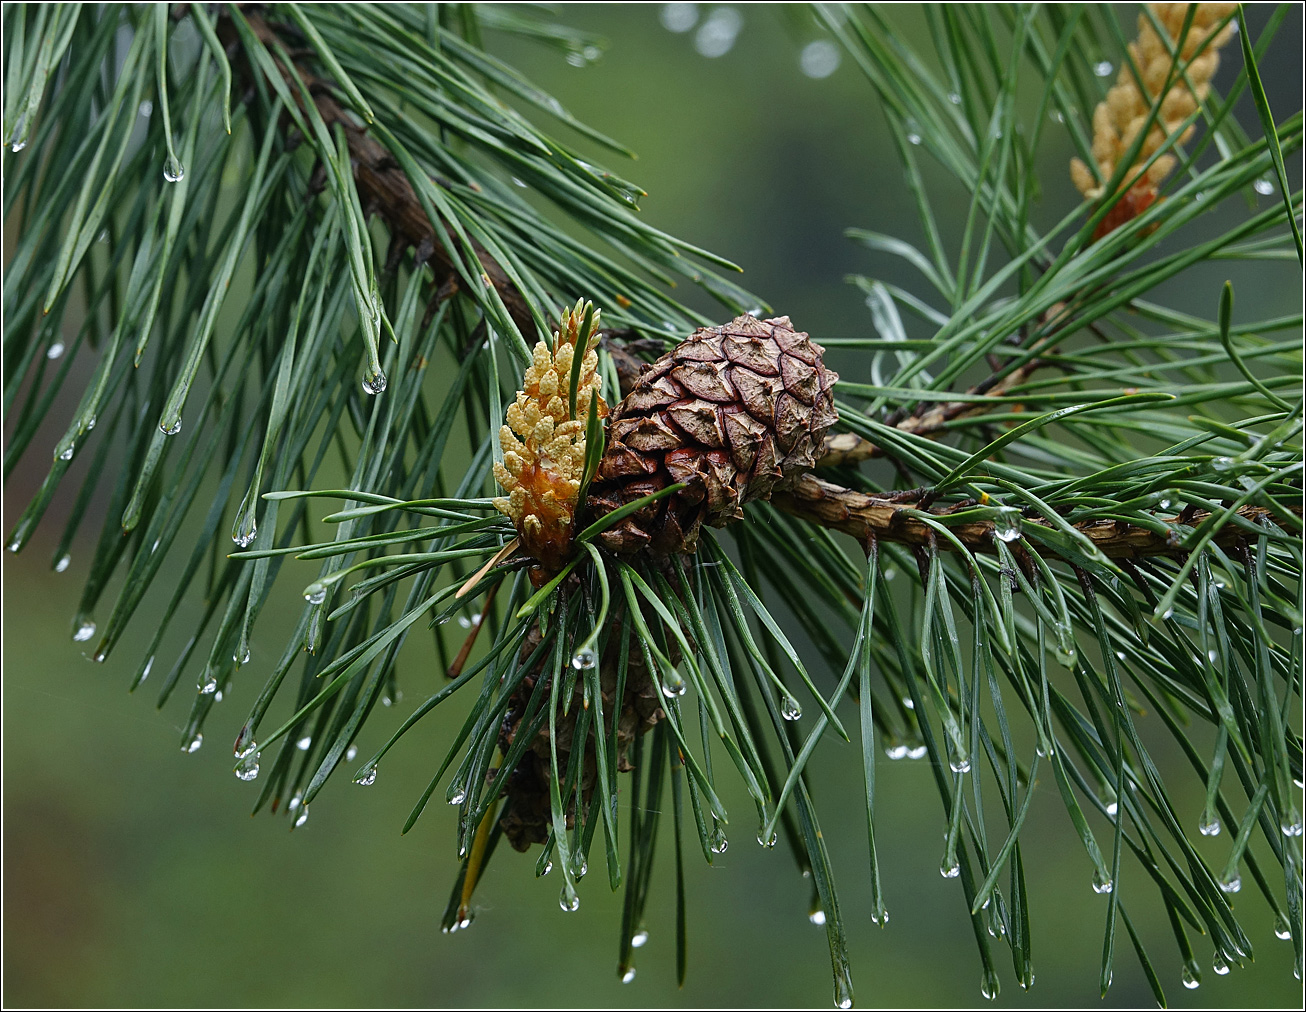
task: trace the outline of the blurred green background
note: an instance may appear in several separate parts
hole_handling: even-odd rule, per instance
[[[620,904],[598,872],[583,883],[580,912],[560,912],[556,878],[534,879],[534,859],[501,850],[477,892],[477,919],[470,930],[443,937],[438,921],[456,871],[453,812],[434,805],[406,838],[398,830],[463,712],[457,699],[433,714],[386,760],[374,786],[363,791],[341,775],[325,790],[305,825],[291,834],[286,818],[246,817],[256,787],[235,780],[227,747],[298,609],[299,569],[283,572],[286,593],[260,620],[249,672],[209,720],[209,742],[193,756],[177,751],[187,692],[156,712],[149,681],[137,698],[125,693],[148,636],[148,607],[108,663],[92,665],[68,630],[93,543],[80,543],[66,572],[54,574],[47,561],[77,485],[70,483],[24,554],[4,559],[4,1002],[11,1006],[829,1006],[831,991],[825,933],[807,921],[809,892],[782,846],[767,852],[754,843],[751,814],[731,826],[731,847],[712,868],[688,854],[691,962],[684,990],[674,984],[671,841],[663,848],[637,980],[623,987],[615,973]],[[607,54],[578,68],[555,50],[492,38],[492,47],[588,122],[639,151],[638,163],[607,165],[648,189],[643,214],[659,227],[732,258],[746,268],[744,283],[817,339],[863,333],[870,317],[844,275],[856,271],[917,288],[915,279],[841,237],[853,224],[914,239],[920,232],[869,85],[827,42],[803,8],[678,4],[563,6],[560,18],[608,37]],[[878,838],[892,923],[884,930],[870,924],[858,747],[829,741],[817,755],[812,778],[848,921],[858,1003],[867,1007],[978,1005],[980,970],[959,884],[938,876],[943,819],[925,763],[880,761]],[[1051,782],[1036,793],[1025,835],[1038,984],[1025,995],[1003,963],[1002,1006],[1078,1006],[1094,1003],[1106,902],[1090,890],[1091,872]],[[1164,914],[1134,866],[1124,871],[1125,896],[1174,1005],[1300,1006],[1289,954],[1252,889],[1238,898],[1255,950],[1255,963],[1185,991]],[[371,750],[439,680],[427,641],[415,636],[400,661],[406,700],[368,724],[360,748]],[[1300,7],[1262,70],[1277,115],[1300,109]],[[1053,129],[1045,132],[1042,222],[1056,220],[1079,199],[1066,176],[1070,144]],[[1150,1006],[1151,995],[1122,930],[1108,1007]],[[23,506],[47,466],[39,451],[21,465],[3,493],[8,516]],[[1301,297],[1266,274],[1239,281],[1239,298],[1276,301],[1292,312]],[[959,229],[966,194],[932,174],[945,196],[944,227]],[[1183,816],[1196,825],[1201,785],[1179,778],[1176,796],[1190,801]],[[74,404],[69,399],[37,446],[51,447]],[[1229,845],[1228,833],[1200,843],[1219,861]],[[153,677],[157,681],[182,643],[174,635]],[[742,794],[724,799],[734,812],[750,812]],[[1217,81],[1227,82],[1239,61],[1233,54]],[[694,293],[681,293],[706,311],[712,304]],[[1204,965],[1210,946],[1193,939]],[[1221,215],[1246,213],[1231,200]]]

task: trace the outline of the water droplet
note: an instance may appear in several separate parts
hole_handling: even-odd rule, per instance
[[[971,768],[971,761],[967,754],[959,752],[950,757],[949,766],[954,773],[963,774],[968,773]]]
[[[185,172],[184,167],[176,157],[170,155],[167,160],[164,170],[164,178],[169,182],[175,183],[180,181],[184,178]]]
[[[925,757],[927,753],[926,745],[921,744],[913,746],[908,746],[906,757],[912,760],[918,760]]]
[[[1240,874],[1236,870],[1231,873],[1227,873],[1221,877],[1218,884],[1220,888],[1223,892],[1231,894],[1240,891],[1242,883]]]
[[[294,822],[294,828],[300,828],[308,821],[309,809],[307,805],[303,805],[299,812],[299,813]]]
[[[383,372],[377,371],[363,377],[361,384],[364,391],[370,395],[378,395],[384,392],[387,386],[387,379]]]
[[[1109,77],[1114,69],[1114,65],[1109,61],[1103,60],[1095,63],[1093,69],[1095,75],[1101,78]]]
[[[1050,759],[1056,747],[1050,742],[1040,741],[1036,748],[1037,753],[1040,758],[1046,759]]]
[[[377,767],[373,766],[365,769],[355,776],[354,783],[363,786],[369,786],[373,785],[376,779],[377,771]]]
[[[345,753],[345,761],[353,761],[356,757],[358,751],[356,746],[351,744],[347,749]]]
[[[1225,958],[1222,953],[1216,952],[1213,957],[1213,969],[1216,974],[1221,976],[1226,975],[1230,972],[1230,968]]]
[[[636,969],[633,967],[627,967],[621,974],[620,981],[624,984],[630,983],[635,979],[636,973]],[[667,5],[670,6],[693,6],[691,5]]]
[[[305,588],[303,595],[306,601],[312,605],[319,605],[323,604],[326,598],[326,587],[319,581],[311,584]]]
[[[248,782],[256,779],[259,773],[259,760],[260,754],[255,743],[251,742],[249,749],[244,753],[235,769],[235,774],[238,779]]]
[[[743,23],[742,15],[732,7],[724,6],[714,9],[695,34],[695,49],[701,55],[708,58],[715,58],[725,55],[734,45]]]
[[[841,1009],[850,1009],[853,1005],[853,992],[846,966],[836,971],[834,978],[834,1004]]]
[[[311,736],[305,736],[297,741],[296,748],[301,751],[306,751],[311,747],[312,741]]]
[[[1217,816],[1209,810],[1204,810],[1200,818],[1198,824],[1198,829],[1201,834],[1205,836],[1216,836],[1220,834],[1221,830],[1221,825]]]
[[[585,858],[585,854],[577,854],[575,859],[572,863],[571,871],[572,877],[578,880],[583,878],[589,874],[590,864]]]
[[[462,805],[466,798],[466,792],[464,786],[458,783],[447,797],[447,803],[452,806]]]
[[[257,523],[252,511],[243,521],[239,521],[233,530],[231,536],[234,543],[242,548],[248,547],[255,539],[257,534]]]
[[[1260,177],[1253,184],[1254,190],[1259,194],[1267,196],[1273,194],[1275,188],[1273,182],[1267,177]]]
[[[537,877],[547,876],[553,870],[553,861],[550,859],[545,865],[542,870],[537,871]]]
[[[141,116],[148,117],[152,114],[153,108],[153,104],[151,100],[146,99],[141,102],[138,108],[139,113]]]
[[[664,28],[672,32],[681,33],[689,31],[698,22],[698,4],[685,2],[664,3],[659,15],[659,19]]]
[[[220,689],[214,693],[214,703],[221,703],[223,700],[223,693]]]
[[[218,687],[215,675],[211,672],[206,670],[204,678],[197,686],[199,693],[205,695],[212,695],[216,693]]]
[[[1000,984],[996,971],[989,969],[983,973],[980,988],[982,996],[986,999],[991,1001],[997,999],[1000,989]]]
[[[777,836],[774,830],[771,831],[769,836],[763,836],[763,831],[759,830],[757,837],[758,843],[764,848],[769,849],[774,848],[777,842]]]
[[[73,634],[73,640],[77,642],[84,642],[90,639],[96,631],[97,626],[95,622],[88,619],[82,619]]]
[[[1291,939],[1291,931],[1288,922],[1280,915],[1276,920],[1274,931],[1276,937],[1281,940],[1287,940]]]
[[[870,918],[872,922],[878,925],[887,925],[889,918],[888,910],[881,908],[877,911],[872,911]]]
[[[1162,615],[1162,619],[1166,621],[1170,620],[1174,614],[1174,610],[1172,607],[1167,609]]]
[[[1068,669],[1073,669],[1076,662],[1076,652],[1072,645],[1066,644],[1062,644],[1057,647],[1055,652],[1058,662],[1064,667]]]
[[[911,130],[906,135],[907,141],[914,146],[919,146],[922,142],[922,137],[918,132]]]
[[[836,71],[841,63],[841,53],[835,43],[826,39],[819,39],[806,44],[800,54],[799,63],[801,72],[806,76],[813,79],[825,79]]]
[[[1229,470],[1234,466],[1234,462],[1232,458],[1225,456],[1221,456],[1211,459],[1211,465],[1212,469],[1219,472],[1224,472]]]
[[[709,846],[712,853],[717,854],[725,853],[728,848],[728,839],[723,829],[718,825],[713,831],[709,839]]]
[[[915,707],[914,700],[908,697],[902,699],[903,706],[907,709],[914,710]]]
[[[670,679],[664,680],[662,687],[663,694],[669,698],[676,698],[684,695],[686,690],[686,683],[678,675],[674,681]]]
[[[287,805],[287,810],[292,811],[296,810],[302,801],[302,792],[296,792],[294,796],[289,801]]]
[[[939,869],[941,876],[946,879],[957,878],[960,873],[959,862],[955,855],[948,854],[944,856]]]
[[[580,900],[574,889],[570,884],[565,884],[561,892],[559,902],[561,909],[565,912],[574,912],[578,910],[580,905]]]
[[[886,747],[885,752],[886,756],[891,760],[900,760],[906,758],[909,752],[908,746],[904,744],[897,744]]]
[[[1184,987],[1188,989],[1195,989],[1200,986],[1200,974],[1195,964],[1189,963],[1185,963],[1181,972],[1181,979]]]
[[[70,443],[60,451],[57,458],[64,461],[68,461],[72,459],[74,454],[74,444]]]
[[[817,926],[824,926],[826,922],[826,915],[824,909],[817,907],[808,912],[809,922]]]
[[[1100,868],[1094,871],[1092,882],[1093,891],[1098,894],[1110,894],[1113,890],[1114,884],[1110,875]]]
[[[961,105],[961,96],[956,92],[949,92],[947,96],[948,100],[951,104],[957,105]]]
[[[182,423],[180,416],[170,423],[166,420],[160,421],[160,429],[165,435],[172,436],[177,434],[181,431]]]
[[[26,140],[18,141],[20,140],[14,140],[11,146],[11,152],[16,153],[21,152],[26,146]]]
[[[155,660],[154,655],[150,655],[147,659],[137,681],[142,682],[146,680],[151,672],[154,661]]]
[[[65,346],[63,342],[57,340],[50,345],[46,352],[47,359],[51,360],[55,360],[61,357],[65,350]]]
[[[994,521],[994,534],[999,540],[1008,543],[1018,540],[1022,537],[1021,527],[1022,519],[1021,511],[1015,507],[1001,507]]]
[[[572,667],[576,670],[580,671],[595,669],[597,662],[596,652],[586,646],[576,653],[571,660]]]
[[[1050,115],[1051,119],[1058,124],[1065,124],[1065,118],[1060,110],[1053,110]]]
[[[1281,823],[1280,827],[1281,831],[1285,836],[1292,837],[1299,837],[1303,835],[1303,825],[1301,816],[1296,810],[1290,810]]]
[[[197,731],[191,739],[181,746],[181,749],[184,753],[191,754],[197,751],[201,748],[203,741],[203,734]]]
[[[782,717],[786,720],[791,721],[798,720],[802,714],[801,706],[795,698],[786,694],[781,700],[780,708]]]
[[[1105,811],[1108,816],[1113,817],[1118,813],[1118,803],[1115,801],[1111,801],[1105,805]]]

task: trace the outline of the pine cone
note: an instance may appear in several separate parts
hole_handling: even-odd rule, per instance
[[[661,696],[639,649],[632,645],[628,658],[624,692],[617,708],[616,689],[619,662],[618,649],[615,636],[600,662],[599,672],[605,722],[610,722],[614,708],[618,709],[616,767],[619,773],[633,769],[627,754],[632,744],[662,718]],[[532,843],[545,843],[551,827],[549,727],[544,723],[506,782],[504,794],[507,802],[502,819],[503,830],[514,849],[525,852]],[[539,677],[548,678],[546,662],[538,671],[526,677],[513,695],[499,731],[500,751],[506,755],[527,716],[528,702]],[[569,715],[564,718],[560,707],[556,723],[559,769],[566,770],[575,744],[575,725],[583,703],[583,679],[577,679]],[[586,737],[579,785],[583,809],[587,812],[597,781],[596,751],[592,740],[597,731],[592,722]],[[529,631],[521,648],[521,658],[527,658],[540,644],[538,627]],[[568,806],[567,825],[574,825],[575,803]],[[678,661],[680,656],[673,651],[673,660]]]
[[[741,504],[792,484],[813,467],[827,429],[837,420],[831,391],[838,375],[823,366],[821,346],[793,329],[788,316],[762,320],[743,315],[723,327],[701,328],[651,366],[610,416],[605,453],[590,489],[586,508],[593,518],[680,481],[687,487],[625,518],[600,536],[605,548],[620,555],[646,551],[656,555],[694,551],[702,524],[720,528],[742,517]]]

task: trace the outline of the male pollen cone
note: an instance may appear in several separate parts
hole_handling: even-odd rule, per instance
[[[760,320],[746,314],[721,327],[701,328],[653,364],[609,417],[606,449],[588,494],[586,510],[594,518],[681,481],[686,487],[631,514],[600,535],[605,548],[617,554],[694,552],[702,524],[720,528],[742,517],[742,504],[788,486],[814,467],[827,430],[837,419],[831,391],[839,376],[822,364],[823,348],[793,328],[788,317]]]
[[[597,398],[597,416],[602,419],[608,411],[599,393],[600,379],[597,373],[597,330],[601,311],[593,309],[590,330],[584,336],[580,333],[589,304],[579,301],[574,309],[563,309],[552,349],[542,340],[535,345],[531,364],[523,377],[523,387],[507,410],[499,435],[504,461],[493,466],[496,479],[509,495],[494,499],[495,508],[513,520],[526,552],[544,568],[533,572],[533,578],[558,572],[570,555],[586,451],[585,429],[592,398]],[[570,389],[574,355],[582,355],[573,416],[570,409]]]

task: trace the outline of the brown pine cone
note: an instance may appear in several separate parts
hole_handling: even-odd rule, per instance
[[[514,849],[525,852],[532,843],[545,843],[551,826],[549,728],[546,722],[537,733],[505,784],[506,805],[502,819],[503,830]],[[633,769],[627,754],[632,744],[662,718],[661,696],[645,665],[641,651],[632,643],[627,664],[626,680],[618,715],[616,767],[619,773]],[[499,730],[499,746],[506,756],[527,715],[527,704],[538,678],[547,677],[546,666],[525,678],[514,694]],[[569,714],[564,718],[560,707],[556,722],[559,771],[566,771],[575,742],[575,725],[583,704],[583,679],[577,678]],[[619,650],[614,636],[600,662],[599,673],[605,723],[610,723],[616,703]],[[592,721],[585,742],[579,787],[583,809],[587,811],[597,783],[596,753],[593,738],[597,731]],[[530,630],[521,648],[521,656],[526,659],[540,644],[538,628]],[[567,824],[574,825],[575,803],[568,805]]]
[[[647,551],[655,555],[694,551],[702,524],[720,528],[742,517],[741,505],[792,484],[814,467],[826,431],[837,419],[831,392],[838,375],[823,366],[821,346],[793,329],[788,316],[764,320],[742,315],[723,327],[701,328],[653,364],[609,417],[605,454],[589,490],[587,510],[592,519],[680,481],[687,487],[623,519],[600,536],[605,548],[620,555]]]

